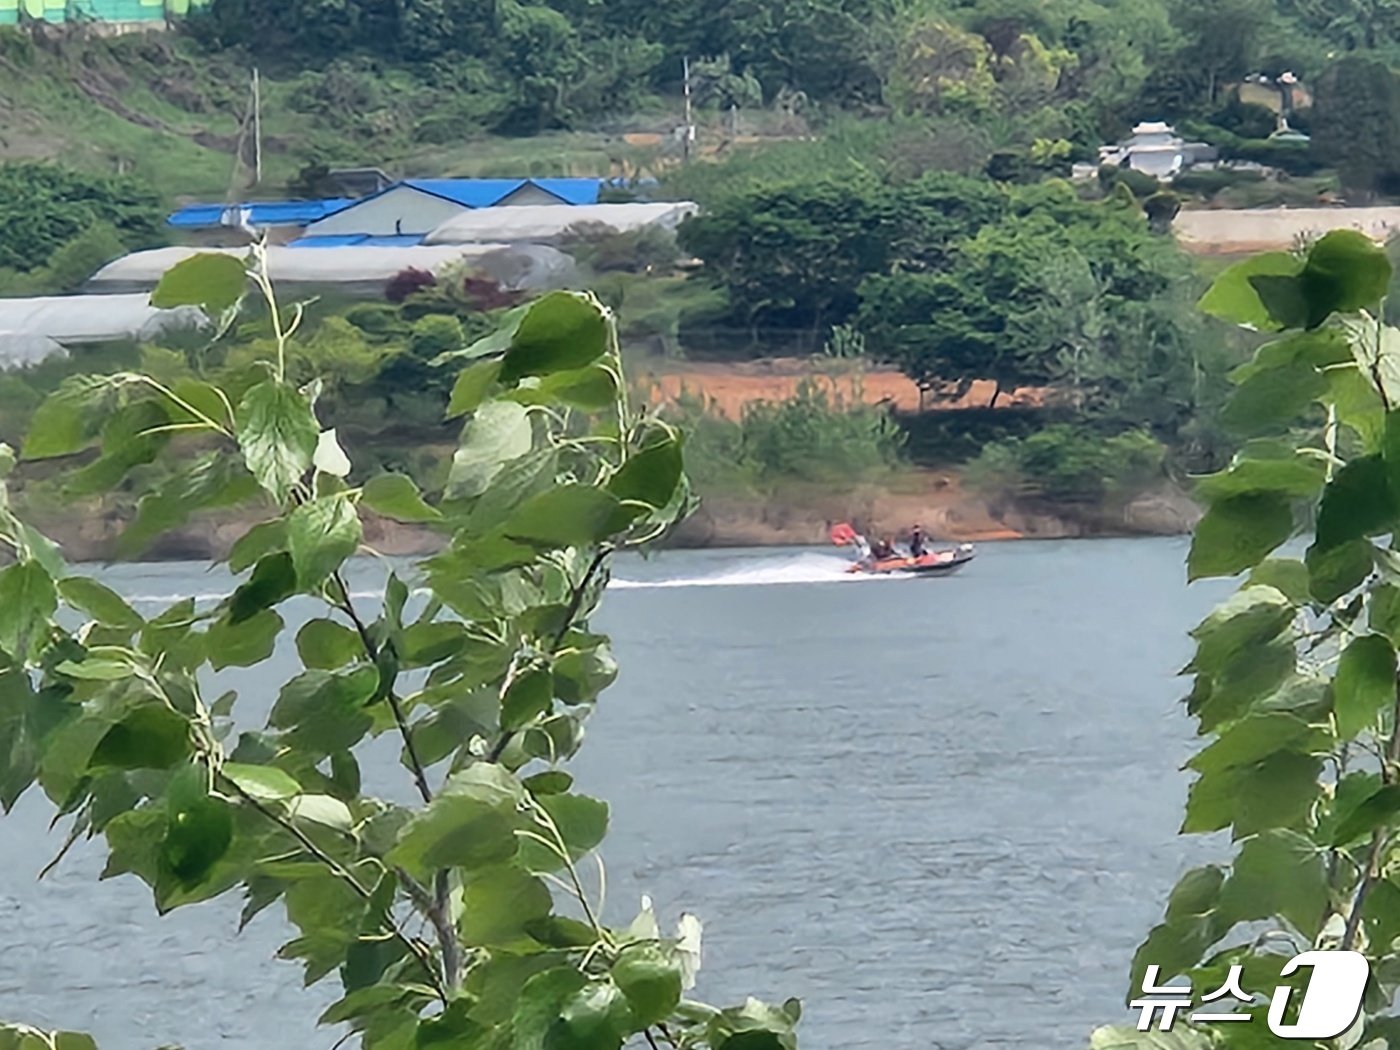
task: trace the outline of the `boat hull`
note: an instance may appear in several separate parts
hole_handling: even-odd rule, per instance
[[[957,552],[951,558],[944,554],[928,554],[916,559],[904,557],[881,560],[867,565],[857,564],[850,567],[847,572],[874,575],[906,575],[934,577],[946,576],[955,573],[973,559],[974,554],[970,552]]]

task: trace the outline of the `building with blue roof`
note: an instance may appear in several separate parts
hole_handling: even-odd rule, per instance
[[[206,230],[224,227],[236,227],[240,221],[240,213],[246,212],[249,224],[256,228],[283,227],[304,227],[328,216],[356,202],[350,198],[261,202],[250,202],[233,205],[223,204],[193,204],[179,209],[167,218],[168,225],[181,230]]]
[[[518,205],[583,205],[597,203],[603,180],[595,178],[512,179],[408,179],[354,202],[310,224],[300,243],[316,240],[323,246],[330,246],[323,237],[415,238],[415,242],[448,219],[467,210]]]

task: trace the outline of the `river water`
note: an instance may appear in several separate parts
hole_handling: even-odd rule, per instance
[[[972,1047],[1080,1048],[1093,1025],[1131,1021],[1123,1002],[1129,960],[1180,872],[1212,851],[1212,843],[1177,838],[1192,739],[1175,673],[1190,655],[1186,632],[1226,591],[1221,585],[1185,586],[1183,539],[989,544],[960,576],[937,580],[850,580],[827,552],[680,552],[620,563],[597,624],[613,635],[622,675],[603,698],[575,767],[580,788],[614,804],[606,848],[609,920],[627,922],[647,892],[667,926],[688,910],[706,924],[699,996],[718,1003],[796,995],[805,1001],[802,1042],[810,1050],[930,1050]],[[150,1050],[162,1046],[329,1050],[339,1033],[313,1027],[330,987],[302,991],[292,965],[271,960],[287,931],[274,907],[235,938],[237,900],[224,899],[156,918],[146,889],[131,876],[99,883],[100,850],[81,848],[42,884],[34,876],[62,842],[36,792],[0,828],[0,1017],[92,1031],[103,1050]],[[199,565],[115,567],[104,576],[125,594],[152,602],[217,591],[221,580]],[[254,675],[228,676],[258,709],[294,670],[294,653],[281,653]],[[375,567],[363,566],[354,585],[373,586]]]

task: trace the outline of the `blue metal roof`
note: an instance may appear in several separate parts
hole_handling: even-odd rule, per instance
[[[518,178],[514,179],[409,179],[399,183],[471,208],[491,207],[526,185],[533,185],[559,198],[562,203],[576,205],[597,203],[601,180],[596,178],[553,178],[531,179]]]
[[[392,235],[376,236],[365,234],[345,234],[341,235],[313,235],[300,238],[289,243],[287,247],[302,248],[331,248],[355,246],[360,247],[412,247],[421,244],[423,239],[422,235]]]
[[[355,202],[349,198],[263,202],[250,202],[230,205],[220,204],[196,204],[185,207],[168,216],[167,223],[173,227],[189,229],[215,228],[224,225],[223,216],[231,210],[246,209],[249,213],[249,222],[255,226],[274,226],[285,225],[304,226],[330,215]]]

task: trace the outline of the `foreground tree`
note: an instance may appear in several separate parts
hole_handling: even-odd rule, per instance
[[[1196,492],[1209,508],[1196,530],[1188,561],[1190,579],[1244,576],[1240,589],[1192,631],[1197,653],[1184,672],[1195,679],[1185,706],[1208,742],[1187,764],[1194,774],[1182,833],[1229,831],[1238,851],[1232,862],[1188,870],[1171,893],[1164,921],[1153,929],[1133,960],[1132,997],[1154,966],[1158,986],[1185,975],[1193,988],[1170,1036],[1122,1027],[1095,1033],[1095,1047],[1390,1047],[1400,1020],[1390,1014],[1400,981],[1400,678],[1400,331],[1376,319],[1392,271],[1382,251],[1358,233],[1339,231],[1324,236],[1304,255],[1266,254],[1226,270],[1200,302],[1205,312],[1240,325],[1280,333],[1234,374],[1237,384],[1224,421],[1250,440],[1227,469],[1200,479]],[[1259,999],[1307,980],[1282,974],[1294,955],[1316,948],[1362,952],[1371,968],[1363,1002],[1350,1030],[1298,1041],[1270,1035],[1269,1006]],[[1209,993],[1226,985],[1234,966],[1250,1003],[1216,1003],[1206,1012],[1241,1012],[1253,1018],[1248,1024],[1196,1025],[1183,1019]],[[1276,553],[1295,536],[1310,539],[1302,558]]]
[[[231,323],[250,281],[264,296],[275,339],[258,381],[237,396],[199,380],[167,386],[146,375],[84,376],[69,382],[36,414],[22,457],[82,463],[73,479],[89,491],[113,485],[139,464],[175,459],[175,478],[144,496],[124,543],[133,552],[200,507],[257,506],[265,519],[239,539],[228,560],[238,586],[212,606],[186,599],[148,619],[100,582],[67,566],[56,548],[0,501],[0,537],[14,558],[0,576],[0,802],[7,809],[36,785],[69,822],[69,841],[102,835],[110,852],[104,876],[130,874],[148,883],[160,913],[234,891],[245,896],[244,921],[280,900],[298,934],[279,955],[303,964],[307,984],[335,978],[344,993],[321,1020],[352,1027],[366,1048],[450,1047],[615,1050],[634,1037],[676,1048],[794,1048],[798,1003],[717,1009],[686,998],[699,962],[699,922],[686,916],[673,937],[663,935],[648,903],[626,929],[605,927],[586,861],[607,832],[608,805],[575,792],[563,765],[579,749],[588,713],[617,671],[606,639],[587,626],[606,584],[611,553],[657,540],[690,509],[677,432],[628,402],[611,318],[590,295],[557,292],[513,312],[501,333],[447,356],[462,363],[448,415],[467,419],[443,500],[430,506],[409,478],[389,473],[350,485],[353,463],[317,414],[318,380],[299,388],[288,381],[287,360],[302,308],[279,309],[257,251],[250,272],[229,256],[197,256],[170,271],[152,298],[157,305],[195,304]],[[387,571],[382,600],[366,609],[350,593],[342,569],[361,546],[364,510],[437,529],[449,543],[410,580]],[[279,606],[302,595],[322,608],[294,637],[304,669],[284,685],[263,730],[241,723],[237,696],[205,697],[200,672],[262,664],[286,634]],[[396,735],[416,808],[365,795],[357,755],[371,736]],[[14,1026],[0,1029],[0,1046],[82,1050],[90,1039]],[[426,921],[430,941],[409,933],[414,915]]]

